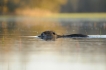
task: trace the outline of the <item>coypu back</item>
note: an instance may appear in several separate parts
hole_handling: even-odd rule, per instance
[[[65,37],[89,37],[87,35],[81,34],[72,34],[68,35],[63,36]]]

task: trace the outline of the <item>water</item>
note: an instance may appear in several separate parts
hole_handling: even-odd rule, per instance
[[[61,19],[52,19],[54,18],[49,19],[45,19],[41,20],[42,19],[37,20],[23,18],[20,21],[18,18],[12,19],[14,18],[9,18],[5,19],[0,19],[0,70],[106,70],[106,39],[102,38],[103,39],[98,38],[92,39],[76,39],[64,38],[56,39],[56,41],[45,41],[41,39],[33,37],[21,37],[24,36],[34,36],[38,35],[42,32],[46,30],[52,30],[56,32],[58,34],[63,35],[68,34],[79,33],[91,35],[106,35],[106,21],[104,20],[100,21],[94,20],[95,21],[86,20],[82,20],[84,21],[77,19],[76,18],[74,22],[71,18],[70,21],[68,17],[68,19],[59,18]]]

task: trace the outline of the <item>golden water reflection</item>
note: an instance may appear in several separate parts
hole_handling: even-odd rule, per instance
[[[106,39],[81,39],[77,40],[68,38],[66,39],[64,38],[56,39],[56,41],[45,41],[38,38],[20,37],[23,36],[38,35],[42,32],[46,30],[52,30],[59,34],[81,33],[88,34],[105,34],[105,26],[103,26],[105,23],[100,27],[99,27],[99,23],[97,24],[88,24],[84,25],[83,23],[80,23],[77,25],[78,22],[70,22],[66,24],[62,22],[61,23],[56,21],[56,22],[47,21],[45,22],[40,21],[32,22],[27,20],[19,22],[18,20],[14,25],[13,22],[7,22],[11,25],[8,25],[5,21],[5,25],[3,20],[0,25],[1,25],[0,38],[0,70],[106,70],[106,43]],[[100,32],[100,30],[102,27],[102,32]],[[97,26],[98,28],[96,28]],[[93,25],[95,26],[92,26]]]

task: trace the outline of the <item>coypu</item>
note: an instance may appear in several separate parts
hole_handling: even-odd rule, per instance
[[[46,41],[51,40],[55,41],[55,39],[60,38],[69,38],[82,37],[89,37],[87,35],[81,34],[76,34],[64,35],[57,35],[55,32],[51,31],[45,31],[43,32],[42,32],[40,36],[37,36],[40,38],[46,40]]]

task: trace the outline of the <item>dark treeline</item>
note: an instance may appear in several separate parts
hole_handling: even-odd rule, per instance
[[[64,12],[66,13],[75,12],[106,12],[106,0],[68,0],[66,4],[61,7],[61,12],[65,13]]]

